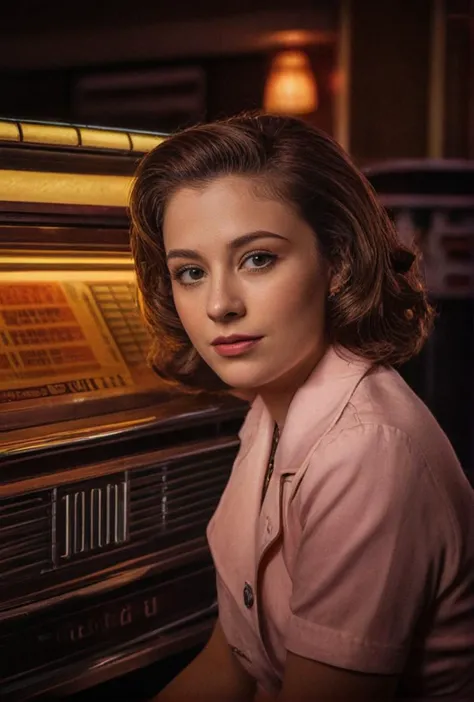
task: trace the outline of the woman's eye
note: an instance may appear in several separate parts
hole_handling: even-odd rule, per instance
[[[203,271],[199,268],[195,267],[189,267],[177,271],[174,277],[180,282],[184,284],[191,284],[197,282],[201,279],[203,275]]]
[[[276,260],[276,256],[272,254],[262,252],[252,254],[245,259],[244,264],[247,267],[251,269],[258,269],[265,268],[273,264]]]

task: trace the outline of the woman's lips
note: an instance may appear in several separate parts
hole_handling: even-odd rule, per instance
[[[238,356],[248,351],[256,346],[262,337],[242,340],[240,341],[235,341],[228,343],[213,345],[214,350],[220,355],[225,357]]]

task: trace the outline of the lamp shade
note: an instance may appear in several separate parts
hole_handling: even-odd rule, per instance
[[[271,65],[264,92],[264,109],[269,112],[300,115],[314,112],[318,105],[318,94],[316,80],[308,56],[301,50],[285,50],[278,53],[274,58]]]

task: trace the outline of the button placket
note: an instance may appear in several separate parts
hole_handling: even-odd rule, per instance
[[[262,645],[262,650],[266,660],[271,669],[275,669],[274,664],[266,648],[267,644],[262,623],[262,613],[261,609],[262,601],[260,596],[261,568],[266,554],[273,544],[277,541],[281,534],[282,528],[282,501],[284,476],[276,475],[274,481],[269,487],[265,507],[259,523],[259,534],[257,550],[257,567],[255,583],[256,585],[256,595],[257,605],[256,610],[258,631]]]
[[[231,646],[231,651],[236,655],[244,659],[249,663],[251,664],[252,662],[249,656],[244,652],[240,649],[235,646]]]

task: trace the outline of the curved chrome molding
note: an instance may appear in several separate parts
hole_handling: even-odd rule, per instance
[[[69,124],[21,121],[2,119],[0,123],[0,141],[68,147],[73,147],[85,149],[96,149],[117,150],[135,153],[145,153],[151,150],[165,139],[167,135],[147,132],[133,132],[124,130]]]

